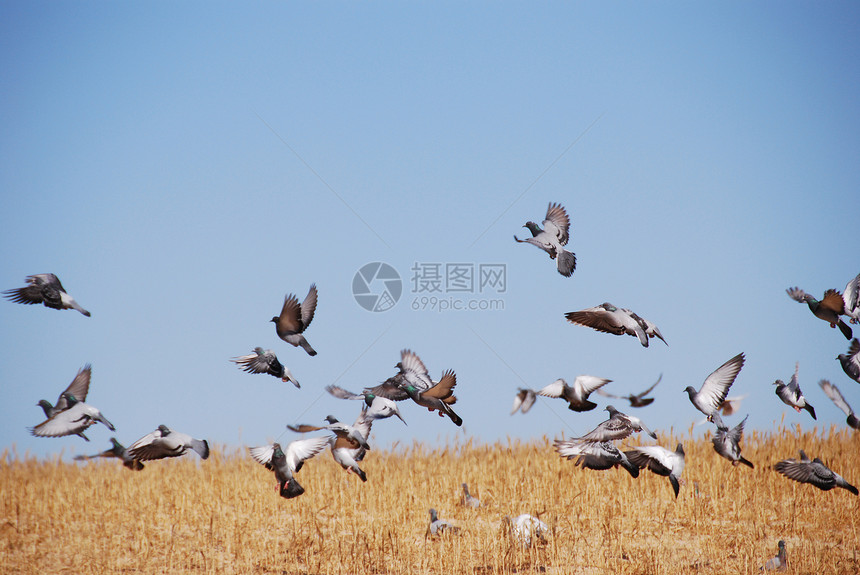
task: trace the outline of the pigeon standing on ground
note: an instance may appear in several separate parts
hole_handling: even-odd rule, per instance
[[[77,400],[73,395],[64,392],[63,396],[69,408],[59,412],[30,430],[32,435],[39,437],[60,437],[70,435],[78,435],[87,441],[90,440],[82,433],[97,422],[101,422],[112,431],[116,431],[114,425],[104,417],[96,407]]]
[[[788,385],[779,379],[774,382],[776,395],[787,405],[792,406],[798,413],[803,409],[808,411],[813,419],[817,419],[814,409],[806,400],[801,391],[799,386],[797,377],[799,368],[799,363]]]
[[[605,470],[621,466],[629,472],[632,477],[636,478],[639,474],[639,467],[631,462],[624,453],[608,441],[602,442],[590,442],[577,439],[554,440],[554,446],[559,455],[568,459],[576,459],[574,465],[593,470]]]
[[[306,340],[303,333],[308,327],[313,319],[318,299],[317,285],[312,284],[307,295],[300,305],[297,298],[294,294],[287,294],[280,315],[272,318],[270,321],[275,323],[277,335],[286,342],[296,347],[300,346],[311,356],[315,356],[317,353]]]
[[[208,441],[196,439],[187,434],[175,431],[162,424],[157,429],[141,438],[134,443],[128,448],[127,453],[132,458],[144,461],[160,459],[170,457],[176,457],[184,455],[189,449],[194,451],[204,460],[208,458],[210,453]]]
[[[540,396],[555,398],[562,398],[569,403],[568,408],[573,411],[580,412],[588,411],[593,409],[598,405],[588,400],[589,395],[613,380],[587,375],[580,375],[575,378],[573,385],[568,385],[564,379],[559,379],[543,388],[537,392]]]
[[[790,459],[779,461],[773,468],[778,472],[793,480],[803,483],[809,483],[821,490],[826,491],[838,487],[843,488],[858,496],[858,489],[824,465],[823,461],[817,457],[810,461],[804,451],[800,450],[800,460]]]
[[[632,407],[644,407],[653,403],[654,399],[645,397],[647,395],[659,384],[662,378],[662,374],[661,373],[656,382],[644,391],[638,394],[632,394],[625,396],[619,396],[611,394],[602,389],[596,389],[597,393],[606,397],[609,397],[617,399],[625,399],[629,401]]]
[[[270,349],[264,350],[260,347],[256,347],[252,353],[234,358],[230,360],[246,372],[256,374],[268,374],[281,379],[284,382],[290,381],[297,388],[301,387],[299,383],[293,376],[289,369],[284,366],[278,359],[274,351]]]
[[[41,303],[50,308],[59,310],[68,309],[75,309],[87,317],[91,316],[90,312],[81,307],[70,294],[66,292],[56,275],[52,273],[29,275],[26,280],[29,285],[22,288],[13,289],[3,292],[4,297],[16,303],[32,305]]]
[[[751,468],[755,468],[753,464],[741,455],[740,443],[742,436],[745,423],[748,417],[748,414],[738,425],[729,431],[717,428],[718,429],[712,441],[714,449],[718,454],[732,462],[732,466],[736,466],[741,463]]]
[[[570,277],[576,268],[576,257],[574,253],[567,251],[561,247],[568,243],[569,237],[570,220],[564,208],[559,203],[550,203],[543,223],[544,229],[540,228],[536,223],[529,221],[523,226],[529,229],[533,237],[521,240],[514,234],[514,239],[520,243],[529,243],[536,246],[549,254],[550,259],[556,259],[558,272],[565,277]]]
[[[430,515],[430,521],[427,532],[432,536],[441,536],[447,533],[457,534],[461,528],[453,525],[446,520],[439,518],[435,509],[431,508],[429,511]]]
[[[679,442],[674,453],[660,446],[639,446],[625,453],[629,460],[640,468],[647,468],[659,475],[668,477],[676,497],[679,495],[680,484],[679,480],[685,466],[685,454],[682,444]]]
[[[617,335],[629,335],[637,337],[643,347],[649,347],[649,334],[658,334],[659,332],[654,324],[640,317],[628,309],[619,308],[608,302],[583,310],[565,313],[565,317],[570,323],[586,326],[601,332]],[[661,340],[665,341],[662,336],[659,336]]]
[[[91,379],[91,373],[92,369],[90,364],[86,364],[83,368],[79,370],[73,380],[60,395],[55,405],[52,406],[50,402],[44,399],[39,400],[37,405],[42,408],[45,414],[46,418],[50,418],[70,407],[70,406],[65,396],[72,396],[79,401],[84,402],[87,396]]]
[[[518,410],[525,414],[530,410],[536,399],[536,393],[534,390],[527,388],[519,388],[514,400],[511,415],[515,414]]]
[[[734,382],[744,363],[745,359],[744,354],[740,353],[726,362],[707,377],[699,391],[692,386],[687,386],[684,391],[688,393],[691,403],[700,411],[707,416],[708,420],[713,422],[721,429],[728,430],[727,426],[723,423],[718,411],[725,400],[729,389]]]
[[[781,539],[778,543],[778,551],[777,555],[767,561],[764,566],[760,568],[760,571],[783,571],[787,570],[788,564],[785,542]]]
[[[467,483],[463,483],[462,486],[464,493],[462,503],[465,506],[475,508],[481,507],[482,505],[481,501],[475,497],[470,494],[469,489]]]
[[[104,457],[112,457],[121,459],[124,466],[132,470],[138,471],[143,469],[144,465],[141,461],[131,458],[127,453],[127,449],[114,438],[110,438],[112,446],[111,448],[98,454],[92,455],[77,455],[73,458],[78,461]]]
[[[296,440],[288,444],[285,452],[279,443],[257,447],[249,447],[249,453],[255,460],[274,472],[278,485],[280,496],[289,499],[301,495],[305,491],[295,478],[295,474],[301,469],[305,461],[313,457],[325,449],[329,442],[329,438],[325,436]]]
[[[859,383],[860,383],[860,342],[856,338],[852,340],[847,354],[840,354],[836,357],[839,360],[843,370],[850,378]]]
[[[335,385],[330,385],[325,388],[331,395],[337,398],[351,400],[363,400],[367,407],[365,416],[371,420],[384,419],[392,416],[396,416],[406,425],[405,419],[402,416],[396,402],[385,397],[375,395],[369,392],[365,391],[360,394],[356,394]]]
[[[842,395],[838,388],[827,380],[820,380],[819,385],[828,397],[835,403],[837,407],[845,413],[847,417],[846,423],[854,429],[860,430],[860,422],[847,402]]]
[[[852,338],[852,329],[840,319],[840,315],[845,314],[845,302],[841,293],[834,289],[829,289],[825,291],[824,296],[822,300],[818,300],[809,294],[796,287],[785,290],[790,297],[800,303],[806,303],[815,316],[829,323],[832,329],[838,326],[844,336],[849,340]]]

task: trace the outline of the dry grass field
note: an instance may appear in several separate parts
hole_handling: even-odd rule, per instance
[[[433,449],[419,445],[369,453],[363,465],[369,479],[365,485],[334,463],[327,451],[309,462],[297,477],[308,492],[291,501],[278,497],[273,475],[244,453],[215,449],[206,462],[190,454],[180,460],[150,462],[142,472],[130,472],[115,459],[76,464],[20,458],[6,452],[0,461],[0,573],[241,573],[258,574],[495,573],[670,574],[754,573],[776,552],[778,539],[786,540],[792,574],[860,573],[860,499],[841,488],[826,492],[788,480],[771,469],[773,464],[804,448],[811,457],[819,456],[852,484],[860,485],[860,435],[843,428],[820,434],[787,429],[778,434],[748,433],[743,442],[744,454],[757,468],[733,467],[715,454],[709,441],[683,438],[687,455],[680,495],[676,501],[667,479],[644,470],[636,481],[620,468],[603,472],[581,469],[554,453],[551,437],[533,443],[477,444],[466,442]],[[502,516],[537,512],[552,530],[547,545],[523,548],[502,529]],[[425,537],[431,507],[462,529],[459,534],[435,539]],[[474,510],[459,505],[464,480],[485,505]],[[673,450],[678,438],[662,435],[659,443]]]

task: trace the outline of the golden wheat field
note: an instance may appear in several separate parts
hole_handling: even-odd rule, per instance
[[[150,462],[142,472],[128,471],[115,459],[78,464],[37,460],[5,453],[0,464],[0,570],[4,573],[240,573],[260,574],[495,573],[667,574],[754,573],[776,552],[778,539],[786,540],[792,574],[860,573],[860,499],[841,488],[826,492],[785,479],[770,468],[780,459],[797,456],[799,447],[821,458],[851,483],[860,485],[859,436],[846,429],[810,432],[784,428],[773,434],[748,433],[743,441],[744,455],[756,464],[755,470],[733,466],[715,454],[708,439],[661,435],[659,444],[673,448],[680,438],[687,453],[680,496],[675,499],[667,479],[644,470],[636,481],[621,469],[605,471],[582,470],[554,453],[551,437],[529,443],[476,444],[469,440],[434,449],[418,444],[370,453],[362,464],[370,480],[364,484],[334,463],[328,451],[309,461],[297,476],[307,493],[289,501],[278,496],[273,475],[243,452],[214,449],[206,462],[189,455],[179,460]],[[546,544],[523,548],[501,525],[504,515],[539,514],[552,530]],[[461,528],[459,534],[436,538],[426,537],[430,508]],[[460,505],[464,480],[484,505],[476,510]]]

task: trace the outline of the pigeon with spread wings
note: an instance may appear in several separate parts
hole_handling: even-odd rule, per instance
[[[799,413],[803,408],[809,412],[813,419],[817,419],[814,408],[806,400],[799,386],[798,379],[799,364],[796,364],[795,372],[787,385],[781,380],[777,379],[774,383],[776,387],[775,392],[782,402],[794,408]]]
[[[531,220],[522,226],[528,228],[533,237],[521,240],[514,234],[514,239],[520,243],[529,243],[548,253],[550,259],[557,259],[557,272],[566,277],[570,277],[576,268],[576,258],[575,254],[566,250],[561,247],[568,243],[569,237],[570,219],[563,206],[557,203],[550,203],[543,224],[543,229]]]
[[[40,303],[49,308],[60,310],[69,309],[75,309],[85,316],[90,317],[90,312],[80,306],[71,295],[66,292],[57,276],[52,273],[28,275],[25,279],[29,285],[22,288],[13,289],[3,292],[4,297],[16,303],[31,305]]]
[[[773,467],[776,471],[795,481],[803,483],[808,483],[824,491],[830,490],[836,487],[841,487],[858,496],[858,489],[849,483],[842,477],[827,467],[820,458],[809,459],[803,450],[800,450],[800,461],[792,458],[780,461]]]
[[[296,347],[300,346],[311,356],[315,356],[317,353],[306,340],[303,333],[309,326],[313,319],[318,299],[318,293],[316,285],[312,284],[307,295],[300,305],[297,298],[294,294],[287,294],[280,315],[273,317],[270,321],[275,323],[277,335],[286,342]]]
[[[819,385],[827,396],[832,400],[837,407],[845,413],[847,417],[846,422],[851,428],[860,430],[860,422],[850,406],[845,399],[838,388],[827,380],[820,380]]]
[[[130,457],[144,461],[160,459],[170,457],[176,457],[184,455],[187,451],[192,450],[198,454],[204,460],[208,458],[210,453],[208,441],[196,439],[187,434],[175,431],[162,424],[157,429],[141,438],[131,445],[127,452]]]
[[[643,347],[649,347],[649,338],[660,333],[654,324],[640,317],[628,309],[620,308],[608,302],[604,303],[594,307],[572,312],[567,312],[564,317],[571,323],[588,327],[601,332],[617,335],[630,335],[638,338]],[[661,334],[659,338],[665,342]]]
[[[558,398],[562,398],[568,402],[568,408],[573,411],[581,412],[593,410],[597,404],[588,400],[589,395],[613,380],[587,375],[578,375],[571,386],[563,379],[559,379],[539,390],[537,394],[545,397]]]
[[[248,448],[251,457],[274,473],[277,481],[280,496],[288,499],[296,497],[304,493],[304,489],[295,478],[295,474],[301,469],[305,461],[313,457],[325,449],[329,442],[329,437],[323,436],[292,441],[288,444],[285,451],[278,442],[268,445]]]
[[[639,446],[624,452],[628,459],[640,468],[647,468],[656,474],[668,477],[676,498],[679,494],[680,484],[680,477],[683,471],[685,463],[685,454],[682,444],[679,442],[674,452],[660,446]]]
[[[852,329],[839,317],[846,313],[845,305],[845,301],[842,294],[837,290],[831,289],[826,290],[822,300],[818,300],[798,287],[793,287],[786,290],[788,296],[800,303],[806,303],[813,314],[817,317],[829,323],[832,329],[838,326],[844,336],[849,340],[852,338]]]
[[[86,364],[83,368],[79,370],[73,380],[60,395],[55,405],[44,399],[39,400],[37,405],[42,408],[47,419],[69,408],[70,406],[66,397],[71,395],[78,401],[82,402],[86,400],[90,384],[92,368],[90,364]]]
[[[740,353],[726,362],[707,377],[699,391],[692,386],[687,386],[684,390],[688,395],[691,402],[697,409],[707,416],[708,420],[717,424],[718,428],[727,429],[719,415],[719,409],[725,400],[730,388],[744,364],[745,359],[744,354]]]
[[[253,353],[233,358],[229,361],[236,363],[238,367],[248,373],[259,374],[268,374],[281,379],[284,382],[290,381],[297,388],[301,387],[288,368],[285,367],[278,359],[274,351],[270,349],[264,350],[260,347],[255,347]]]
[[[654,399],[646,397],[660,382],[662,378],[662,374],[661,373],[656,382],[644,391],[637,394],[632,394],[625,396],[619,396],[611,394],[603,389],[600,388],[596,390],[598,394],[607,397],[618,399],[625,399],[629,401],[632,407],[644,407],[653,403]]]
[[[121,459],[125,467],[132,470],[139,471],[143,469],[144,465],[141,461],[134,459],[128,455],[126,448],[113,437],[110,439],[112,446],[110,449],[94,455],[76,455],[73,459],[79,461],[107,457],[111,457]]]

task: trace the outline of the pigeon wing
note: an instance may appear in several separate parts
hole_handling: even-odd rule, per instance
[[[303,329],[301,318],[301,307],[296,296],[292,294],[288,294],[285,298],[283,306],[277,322],[277,329],[278,333],[291,332],[301,332]]]
[[[547,210],[546,217],[543,223],[546,232],[551,235],[555,236],[559,244],[563,246],[567,244],[569,239],[569,235],[570,219],[563,206],[557,203],[550,203]]]
[[[301,320],[303,325],[303,329],[306,329],[310,324],[313,319],[318,299],[318,293],[316,285],[312,284],[306,297],[301,304]]]
[[[569,312],[565,314],[566,319],[572,323],[586,326],[601,332],[619,335],[623,335],[625,330],[614,314],[599,306],[579,311]]]
[[[545,397],[558,398],[563,397],[567,386],[565,379],[557,379],[557,380],[537,391],[537,394]]]
[[[823,299],[820,302],[820,306],[825,309],[832,311],[838,315],[843,314],[845,310],[844,305],[844,301],[842,295],[839,291],[833,289],[829,289],[825,291]]]
[[[325,449],[330,440],[328,436],[321,436],[305,439],[295,440],[288,445],[285,453],[288,466],[291,470],[296,471],[300,466],[302,462],[313,457]]]
[[[824,393],[833,401],[836,406],[846,414],[846,416],[850,416],[853,412],[853,411],[843,396],[838,388],[827,380],[821,380],[819,384]]]
[[[745,358],[742,352],[726,362],[707,377],[700,390],[696,395],[697,401],[707,409],[706,414],[710,414],[717,410],[724,401],[730,388],[744,364]]]
[[[333,396],[341,399],[354,400],[363,400],[365,396],[360,394],[356,394],[335,385],[330,385],[325,387],[326,391]]]
[[[422,392],[423,397],[436,398],[442,400],[448,399],[452,396],[454,387],[456,386],[456,375],[453,370],[446,370],[443,374],[439,382],[429,389]],[[446,401],[446,403],[454,403],[450,402]]]
[[[578,375],[574,382],[574,386],[580,388],[585,396],[593,392],[603,386],[612,381],[613,380],[587,375]]]
[[[269,470],[273,470],[272,462],[275,446],[272,444],[256,447],[252,447],[248,448],[249,453],[254,460],[263,465]]]

